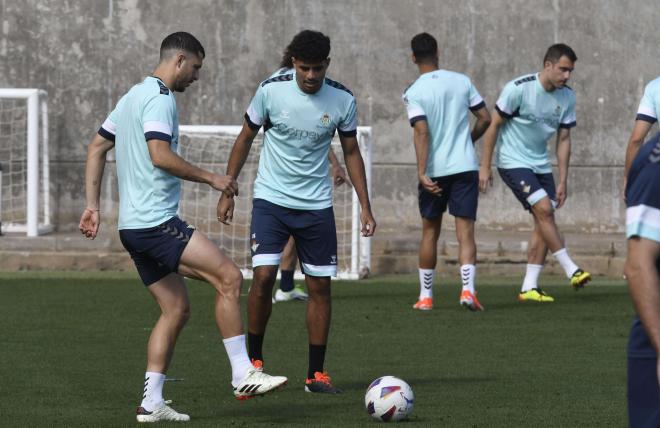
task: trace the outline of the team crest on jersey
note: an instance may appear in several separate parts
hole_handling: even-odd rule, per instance
[[[331,120],[331,116],[327,113],[324,113],[320,120],[320,121],[323,126],[327,126],[330,125]]]
[[[559,116],[561,112],[561,108],[560,106],[556,106],[554,113],[555,116]]]

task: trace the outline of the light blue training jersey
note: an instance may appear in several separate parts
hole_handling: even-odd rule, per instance
[[[485,107],[485,102],[468,77],[462,74],[445,70],[435,70],[421,75],[403,94],[403,99],[411,126],[421,119],[427,121],[430,134],[426,175],[430,177],[440,177],[479,169],[478,163],[470,131],[469,110],[475,111]]]
[[[116,164],[119,187],[119,210],[118,229],[142,229],[156,226],[168,220],[177,214],[181,187],[180,179],[153,165],[146,142],[152,138],[169,142],[172,151],[177,152],[178,144],[178,116],[175,98],[171,90],[160,80],[150,76],[140,83],[132,87],[121,99],[99,130],[100,135],[115,142],[116,156]]]
[[[660,113],[660,76],[647,84],[637,112],[636,120],[643,120],[652,124],[656,122]]]
[[[571,88],[565,87],[551,91],[546,91],[541,84],[538,73],[522,76],[506,84],[496,104],[495,108],[502,117],[508,119],[500,130],[497,142],[496,166],[504,169],[527,168],[538,174],[551,173],[552,169],[547,149],[547,140],[560,128],[571,128],[576,126],[575,105],[575,94]]]
[[[344,136],[355,136],[357,129],[357,114],[354,96],[348,89],[339,83],[326,78],[316,94],[306,94],[297,86],[294,72],[277,75],[261,83],[247,110],[245,117],[250,127],[255,130],[264,125],[265,136],[253,193],[255,199],[263,199],[278,205],[295,209],[311,210],[322,209],[332,206],[332,185],[329,172],[328,150],[335,131]]]

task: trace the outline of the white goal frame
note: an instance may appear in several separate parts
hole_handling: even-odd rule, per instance
[[[50,178],[48,132],[48,113],[47,92],[39,89],[0,88],[0,99],[20,99],[25,100],[27,107],[27,125],[26,136],[27,153],[26,160],[26,223],[10,223],[2,222],[1,232],[24,232],[29,237],[35,237],[53,230],[50,213]],[[39,207],[40,183],[42,187],[43,199]],[[42,222],[39,221],[39,210],[43,210]],[[41,149],[41,163],[39,154]],[[2,137],[0,135],[0,145]]]
[[[337,271],[337,279],[360,279],[368,276],[371,269],[371,239],[361,236],[360,211],[360,204],[354,188],[352,192],[351,219],[351,251],[350,270]],[[365,167],[368,191],[371,196],[372,156],[373,136],[371,126],[358,126],[357,131],[358,140]],[[227,135],[232,134],[237,136],[242,128],[241,126],[216,125],[179,125],[179,135],[190,134],[206,135],[221,134]],[[252,270],[243,266],[239,266],[245,278],[252,278]],[[298,279],[304,278],[298,270],[294,276]],[[263,137],[263,128],[259,132]],[[249,234],[244,238],[249,241]]]

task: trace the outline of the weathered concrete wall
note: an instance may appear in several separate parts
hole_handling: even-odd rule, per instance
[[[555,41],[571,44],[579,58],[571,85],[577,93],[578,126],[573,133],[573,152],[569,183],[569,201],[557,217],[565,230],[621,231],[623,205],[619,195],[625,145],[645,82],[660,74],[660,34],[655,29],[660,15],[655,2],[600,0],[447,0],[340,0],[336,1],[298,0],[188,0],[166,1],[115,0],[0,0],[0,87],[37,87],[49,91],[54,218],[60,230],[74,229],[84,202],[82,183],[86,144],[120,96],[155,67],[161,38],[176,30],[192,31],[202,42],[208,53],[199,82],[177,98],[182,123],[209,124],[238,124],[258,82],[277,67],[282,50],[294,34],[305,27],[321,30],[332,38],[332,76],[352,89],[357,96],[361,123],[375,127],[373,206],[380,225],[380,241],[395,233],[419,228],[416,200],[416,178],[411,133],[400,98],[402,90],[417,77],[416,69],[410,61],[409,39],[420,30],[435,34],[441,46],[441,67],[469,74],[491,108],[506,81],[522,74],[539,70],[545,49]],[[497,177],[495,189],[480,200],[479,226],[492,228],[529,227],[529,218]],[[110,182],[104,194],[105,219],[114,218],[116,191]]]

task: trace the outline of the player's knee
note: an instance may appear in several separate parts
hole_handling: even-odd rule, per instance
[[[639,262],[636,260],[634,260],[629,257],[626,261],[624,267],[624,273],[626,277],[629,281],[634,281],[634,280],[638,273],[640,269]]]
[[[533,212],[536,217],[538,221],[554,221],[554,209],[551,204],[549,200],[545,199],[538,203],[533,206]]]
[[[236,298],[240,295],[240,291],[243,279],[243,276],[240,270],[236,266],[232,265],[229,267],[223,267],[220,276],[220,282],[219,286],[220,288],[218,291],[227,296],[232,296]]]
[[[190,306],[189,302],[181,302],[181,303],[168,309],[168,310],[163,313],[166,318],[170,320],[170,322],[180,327],[184,326],[190,318],[191,313]]]

